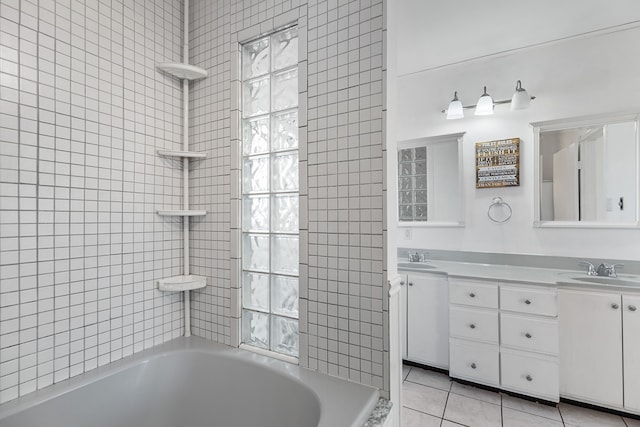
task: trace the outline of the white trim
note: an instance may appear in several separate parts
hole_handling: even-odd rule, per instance
[[[239,348],[245,350],[269,357],[280,360],[297,365],[299,365],[299,359],[295,357],[282,354],[268,350],[256,347],[243,343],[239,344]]]
[[[640,227],[640,113],[634,112],[621,112],[619,113],[606,113],[587,116],[529,123],[533,131],[534,153],[534,228],[565,228],[574,229],[578,228],[591,229],[636,229]],[[540,145],[540,132],[544,132],[591,126],[603,126],[609,124],[623,123],[626,122],[636,122],[636,148],[635,152],[636,162],[636,222],[612,223],[589,221],[542,221],[540,217],[541,202],[540,197],[541,178]]]
[[[534,222],[534,227],[539,228],[574,228],[597,229],[635,229],[640,228],[640,221],[627,223],[609,223],[601,222],[571,221],[542,221],[538,220]]]
[[[399,221],[397,226],[400,228],[437,228],[464,228],[465,226],[464,221],[457,221],[459,222],[451,221],[452,222],[445,221],[441,222],[431,221]]]

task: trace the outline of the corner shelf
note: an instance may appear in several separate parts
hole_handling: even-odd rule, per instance
[[[206,286],[206,277],[193,275],[181,275],[160,279],[158,281],[158,289],[161,291],[168,291],[175,292],[193,290],[202,288]]]
[[[207,77],[208,73],[205,69],[191,65],[182,63],[161,63],[157,65],[158,69],[175,77],[181,79],[192,80],[196,80],[201,79]]]
[[[157,153],[158,155],[168,157],[194,158],[206,158],[207,155],[206,152],[200,152],[182,151],[162,150],[158,150]]]
[[[207,210],[157,210],[157,214],[161,216],[183,216],[181,217],[190,216],[203,216],[207,214]]]

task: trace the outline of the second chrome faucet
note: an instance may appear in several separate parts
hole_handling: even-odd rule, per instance
[[[596,269],[595,265],[590,262],[586,261],[580,261],[579,264],[587,266],[587,274],[590,276],[598,276],[613,277],[613,278],[617,277],[616,267],[624,267],[624,264],[615,263],[611,264],[601,263]]]

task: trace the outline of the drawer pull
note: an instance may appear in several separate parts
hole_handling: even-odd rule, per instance
[[[473,369],[476,369],[477,367],[476,363],[471,363],[470,367]]]
[[[476,328],[475,324],[471,324],[468,326],[472,329],[475,329]]]
[[[471,292],[470,294],[469,292],[469,297],[474,298],[476,296],[475,293]]]
[[[630,310],[628,311],[635,312],[637,308],[635,308],[637,307],[633,305],[629,305],[628,309]]]
[[[532,301],[531,303],[531,300],[527,299],[524,301],[526,305],[531,305]]]
[[[531,337],[533,336],[529,333],[525,333],[525,337],[529,339],[533,338]]]
[[[612,303],[611,306],[612,309],[617,310],[619,307],[620,306],[616,303]]]
[[[528,375],[525,377],[527,381],[531,382],[533,379],[531,375]]]

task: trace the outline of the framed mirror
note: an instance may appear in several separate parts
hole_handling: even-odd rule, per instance
[[[398,142],[398,194],[399,226],[455,226],[463,226],[462,155],[462,147],[463,133],[429,137]]]
[[[532,123],[534,131],[535,185],[535,227],[586,227],[609,228],[634,228],[639,226],[639,186],[640,172],[638,124],[638,114],[615,116],[601,116],[548,122]]]

